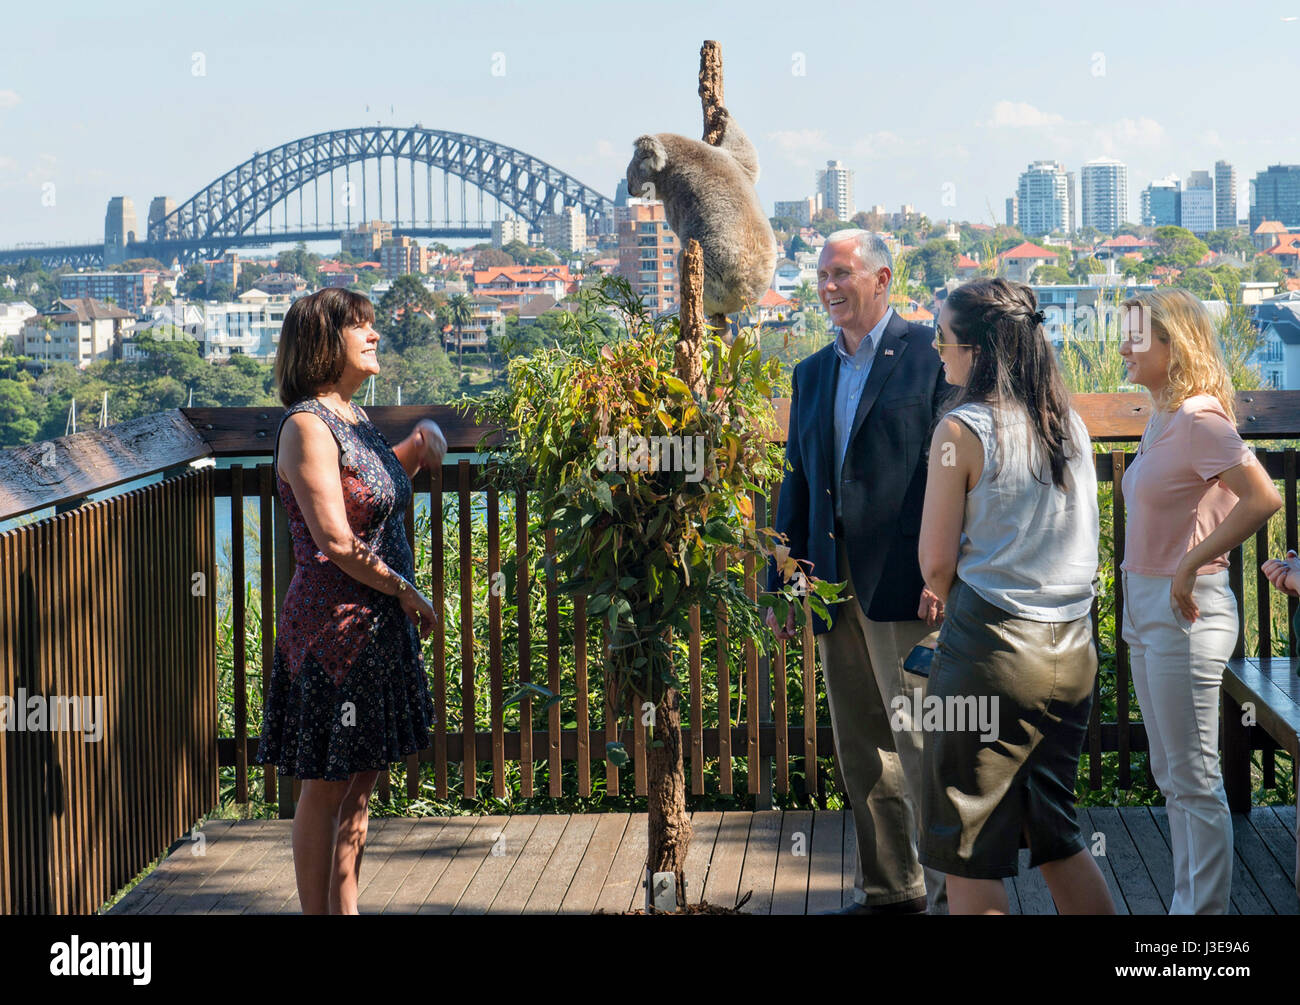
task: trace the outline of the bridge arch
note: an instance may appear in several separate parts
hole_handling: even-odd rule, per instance
[[[465,212],[465,183],[478,188],[480,204],[484,193],[515,212],[535,229],[540,228],[542,216],[572,206],[580,209],[591,219],[612,214],[613,201],[550,164],[507,145],[463,133],[422,128],[415,127],[365,127],[321,132],[260,152],[220,176],[175,209],[150,224],[147,241],[152,245],[216,250],[252,236],[291,237],[287,219],[291,195],[299,194],[299,234],[338,231],[371,219],[392,219],[399,231],[429,233],[471,231]],[[451,176],[460,178],[462,215],[458,228],[450,217],[448,185]],[[402,186],[397,164],[409,163],[409,228],[402,223]],[[433,170],[443,172],[443,220],[433,219]],[[393,216],[386,215],[383,188],[385,159],[392,159]],[[426,167],[426,218],[418,217],[416,165]],[[370,212],[367,163],[376,161],[378,209]],[[303,192],[313,185],[315,227],[304,225]],[[326,178],[330,187],[328,224],[320,216],[320,186]],[[287,218],[283,231],[274,230],[273,211],[282,205]],[[360,188],[347,189],[354,165],[362,165]],[[345,188],[342,200],[338,188],[340,170]]]

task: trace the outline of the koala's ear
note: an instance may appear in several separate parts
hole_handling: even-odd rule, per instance
[[[657,173],[663,170],[667,162],[667,151],[660,139],[654,135],[643,135],[635,140],[635,157],[641,170],[648,173]]]

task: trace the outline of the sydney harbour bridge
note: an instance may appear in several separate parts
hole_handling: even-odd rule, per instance
[[[507,210],[541,230],[541,217],[574,206],[586,215],[590,226],[613,213],[613,201],[550,164],[511,147],[471,135],[416,126],[408,128],[377,126],[321,132],[256,154],[220,176],[178,206],[155,198],[166,210],[151,212],[143,234],[116,235],[106,220],[105,243],[78,245],[31,245],[0,249],[0,265],[35,258],[47,267],[91,267],[132,258],[152,257],[168,265],[174,259],[184,263],[216,257],[229,249],[267,247],[272,244],[335,240],[344,232],[372,219],[389,222],[397,235],[449,239],[488,238],[492,219],[500,219]]]

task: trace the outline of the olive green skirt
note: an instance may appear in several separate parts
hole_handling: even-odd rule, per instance
[[[1031,850],[1030,867],[1065,858],[1086,847],[1075,814],[1075,785],[1078,759],[1087,731],[1097,663],[1089,616],[1065,623],[1036,622],[1012,615],[979,596],[971,587],[958,579],[950,592],[931,670],[924,719],[922,826],[919,853],[921,864],[959,877],[996,879],[1016,875],[1023,838]]]

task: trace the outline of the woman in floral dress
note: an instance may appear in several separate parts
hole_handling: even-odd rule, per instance
[[[303,914],[357,913],[358,874],[367,830],[369,797],[381,769],[428,746],[433,710],[421,654],[421,640],[431,632],[436,615],[429,601],[413,586],[413,556],[404,530],[404,514],[412,499],[412,477],[420,468],[440,466],[447,445],[436,423],[423,419],[395,448],[350,400],[367,378],[379,370],[373,306],[366,297],[341,289],[325,289],[295,302],[285,315],[275,367],[279,393],[287,408],[276,437],[275,458],[278,492],[287,512],[296,568],[280,614],[258,760],[302,781],[291,834],[297,883]]]

